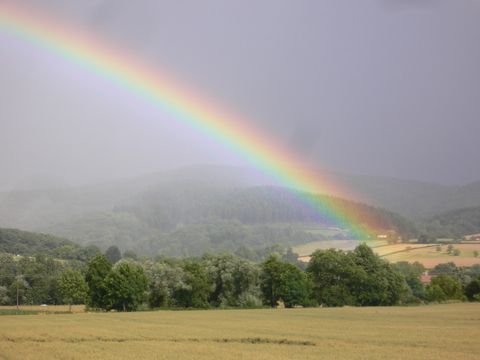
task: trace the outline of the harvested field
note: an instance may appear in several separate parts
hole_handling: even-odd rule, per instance
[[[301,256],[307,256],[311,254],[316,250],[323,250],[332,248],[344,250],[352,250],[362,242],[358,240],[322,240],[295,246],[291,249],[295,252]],[[371,240],[366,243],[373,248],[380,247],[384,246],[388,244],[385,240]]]
[[[54,358],[83,359],[91,358],[104,359],[140,359],[144,358],[167,359],[316,359],[324,358],[347,359],[478,359],[480,344],[476,340],[480,335],[480,304],[476,303],[453,304],[410,307],[286,309],[244,310],[169,311],[126,313],[86,313],[51,315],[2,316],[0,331],[0,359],[50,359]]]
[[[388,244],[386,241],[378,240],[366,242],[371,247],[375,253],[392,262],[404,261],[413,262],[417,261],[421,263],[427,268],[432,268],[441,263],[453,262],[458,266],[471,266],[476,264],[480,264],[480,256],[475,257],[474,251],[480,252],[480,242],[472,242],[457,244],[453,244],[453,248],[460,251],[459,256],[454,256],[447,253],[447,244],[439,244],[441,247],[441,252],[436,250],[437,244],[425,244],[410,243]],[[333,248],[345,250],[353,250],[360,242],[356,240],[330,240],[326,241],[317,241],[294,247],[293,250],[300,255],[299,260],[307,263],[310,259],[309,255],[318,249],[326,249]]]
[[[430,247],[416,248],[412,247],[410,251],[401,252],[385,256],[385,258],[392,262],[405,261],[413,262],[418,261],[428,268],[432,268],[438,264],[442,263],[453,262],[458,266],[471,266],[475,264],[480,264],[480,256],[474,258],[474,251],[476,250],[480,253],[480,244],[453,244],[453,248],[459,250],[460,252],[459,256],[454,256],[447,253],[447,245],[441,245],[441,251],[436,251],[436,246]]]
[[[69,305],[44,306],[40,305],[21,305],[18,309],[22,312],[48,313],[64,313],[69,312]],[[73,305],[70,312],[77,313],[82,313],[86,310],[84,305]],[[0,306],[0,315],[2,311],[11,311],[15,312],[17,310],[16,306]]]

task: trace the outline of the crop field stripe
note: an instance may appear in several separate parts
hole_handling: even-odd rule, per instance
[[[407,248],[392,252],[380,255],[378,256],[383,257],[385,257],[390,255],[399,254],[397,253],[411,252],[415,251],[415,250],[427,248],[435,247],[439,244],[434,244],[432,245],[420,246],[412,248],[407,249]]]

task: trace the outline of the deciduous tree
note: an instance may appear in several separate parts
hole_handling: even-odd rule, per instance
[[[107,293],[105,283],[105,278],[109,275],[112,265],[103,254],[99,254],[92,259],[89,263],[85,278],[88,287],[87,306],[94,308],[105,309],[108,305],[106,297]]]
[[[427,296],[428,300],[433,301],[442,301],[446,300],[451,299],[463,300],[464,298],[462,286],[460,282],[454,278],[450,276],[446,275],[440,275],[432,278],[431,282],[427,287]]]
[[[71,311],[72,304],[79,304],[84,303],[88,292],[88,287],[82,274],[78,271],[68,269],[63,273],[58,282],[59,288],[64,300],[69,306],[69,311]]]
[[[116,264],[105,279],[106,299],[107,309],[114,309],[118,311],[135,311],[141,303],[145,300],[147,287],[148,282],[144,271],[142,267],[132,262],[122,261]]]
[[[311,283],[309,278],[306,273],[294,265],[281,260],[276,255],[272,255],[262,263],[261,280],[261,288],[265,303],[273,307],[277,306],[279,301],[283,301],[286,307],[292,307],[296,305],[306,305],[310,303]]]
[[[108,260],[112,265],[119,261],[121,258],[121,253],[118,247],[114,245],[112,246],[111,246],[106,250],[105,255]]]

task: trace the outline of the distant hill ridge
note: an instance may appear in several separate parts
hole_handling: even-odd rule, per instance
[[[141,254],[162,251],[170,255],[198,255],[206,251],[233,251],[242,246],[259,249],[276,244],[288,246],[323,239],[322,235],[305,230],[311,226],[325,228],[339,225],[304,203],[290,190],[284,188],[265,186],[242,188],[222,188],[207,185],[161,184],[137,195],[107,211],[90,213],[51,225],[45,231],[72,239],[82,244],[95,244],[105,248],[114,243],[124,249],[137,249]],[[381,229],[394,229],[401,233],[411,233],[415,231],[412,223],[400,216],[389,211],[342,199],[324,197],[327,201],[343,211],[348,210],[358,223],[370,227],[369,220]],[[352,236],[338,230],[336,236],[342,238]]]
[[[302,224],[311,223],[326,227],[334,225],[309,208],[290,190],[280,187],[267,177],[248,168],[217,166],[195,166],[97,185],[55,190],[18,191],[0,194],[0,226],[46,232],[71,239],[82,244],[95,244],[104,248],[116,243],[124,249],[138,249],[144,253],[161,251],[173,255],[191,255],[213,250],[220,251],[230,251],[240,246],[261,247],[279,243],[292,245],[319,239],[318,232],[306,231]],[[334,202],[336,207],[345,207],[349,209],[358,224],[370,218],[385,228],[393,228],[404,234],[418,233],[418,229],[423,230],[427,222],[417,220],[446,211],[459,204],[480,204],[480,182],[461,187],[454,187],[378,177],[356,176],[335,174],[338,180],[353,192],[371,200],[370,205],[360,203],[354,199],[342,199],[323,196],[325,200]],[[396,214],[395,210],[404,216]],[[410,219],[415,219],[416,225]]]
[[[472,207],[453,210],[437,215],[425,222],[420,230],[432,236],[450,238],[460,238],[466,235],[480,233],[480,206],[478,207]]]
[[[280,185],[268,177],[251,168],[205,165],[199,165],[155,173],[134,178],[81,187],[43,190],[0,192],[0,226],[23,228],[32,230],[76,216],[96,211],[106,211],[130,198],[155,186],[169,186],[173,184],[194,185],[201,184],[219,188],[239,188],[270,185]],[[353,194],[358,194],[358,198],[348,200],[359,201],[396,212],[410,219],[427,218],[455,209],[480,206],[480,181],[463,186],[448,186],[408,180],[402,180],[378,176],[349,175],[338,173],[328,174]]]
[[[450,186],[423,182],[410,180],[404,180],[378,176],[349,175],[337,173],[335,176],[345,187],[362,196],[365,201],[372,205],[382,207],[398,213],[410,219],[429,218],[447,211],[462,208],[480,206],[480,181],[461,186]]]

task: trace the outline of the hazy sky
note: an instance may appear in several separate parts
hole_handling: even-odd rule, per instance
[[[106,42],[163,69],[204,96],[243,116],[267,133],[311,161],[329,169],[350,173],[381,175],[451,184],[463,184],[480,179],[480,2],[476,0],[335,0],[287,1],[275,0],[207,1],[187,0],[157,1],[103,0],[75,1],[55,0],[17,1],[25,6],[45,13],[83,31],[89,32]],[[89,72],[0,30],[0,188],[13,187],[42,179],[75,184],[135,175],[196,163],[244,164],[242,159],[182,125],[173,117]]]

